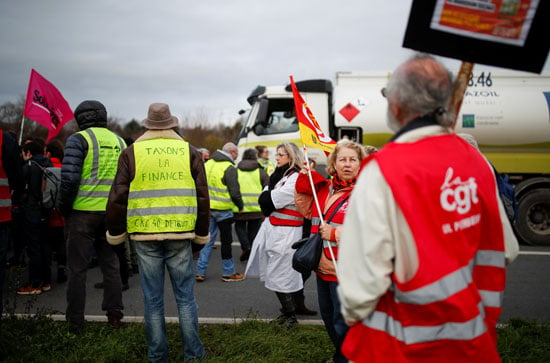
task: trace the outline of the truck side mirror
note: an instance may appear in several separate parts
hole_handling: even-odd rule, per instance
[[[257,117],[254,128],[258,124],[262,125],[264,128],[268,126],[268,122],[267,118],[268,110],[269,100],[265,98],[261,98],[259,102],[259,109],[257,115]]]

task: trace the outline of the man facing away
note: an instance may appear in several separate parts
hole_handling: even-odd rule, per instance
[[[170,114],[169,105],[162,103],[152,103],[149,108],[147,117],[141,124],[148,130],[122,153],[113,186],[110,191],[107,209],[107,238],[110,244],[123,244],[128,234],[135,241],[140,277],[144,298],[144,314],[148,347],[148,358],[150,362],[165,362],[168,358],[168,354],[164,310],[164,273],[167,268],[176,300],[185,360],[203,359],[205,352],[199,337],[197,305],[194,298],[193,251],[197,251],[208,241],[209,213],[209,200],[208,187],[201,153],[185,141],[173,129],[178,126],[178,119]]]
[[[238,155],[238,149],[236,145],[232,143],[226,143],[221,150],[216,150],[205,164],[205,168],[207,177],[210,199],[210,204],[211,216],[209,230],[210,236],[210,240],[201,251],[197,263],[196,274],[195,279],[199,282],[204,281],[209,263],[211,252],[219,230],[221,242],[222,272],[222,281],[227,282],[240,281],[244,279],[244,275],[236,272],[232,255],[232,225],[234,218],[233,208],[235,207],[240,214],[243,209],[243,203],[238,180],[237,170],[234,165]]]
[[[428,55],[417,55],[396,68],[382,93],[388,100],[388,126],[397,133],[390,142],[368,160],[360,175],[346,216],[339,255],[339,295],[344,318],[351,327],[342,347],[345,356],[355,362],[500,362],[496,346],[496,326],[501,310],[501,303],[505,282],[505,264],[514,260],[518,253],[518,245],[498,196],[494,174],[484,157],[449,129],[452,120],[445,110],[452,93],[452,75],[437,61]]]
[[[105,214],[108,194],[115,175],[119,155],[126,146],[123,139],[107,129],[107,113],[103,104],[94,100],[85,100],[74,111],[75,118],[81,131],[70,136],[66,141],[65,154],[62,162],[60,210],[66,219],[67,241],[67,265],[69,276],[67,291],[67,303],[66,318],[72,331],[78,334],[83,332],[85,321],[84,317],[86,298],[86,280],[88,267],[95,249],[103,276],[104,286],[102,308],[107,314],[109,325],[120,328],[123,308],[121,282],[118,260],[115,253],[106,240]]]

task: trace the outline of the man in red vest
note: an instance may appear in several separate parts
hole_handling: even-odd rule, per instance
[[[2,315],[3,309],[3,290],[7,257],[8,247],[10,236],[10,225],[12,217],[12,205],[14,214],[19,209],[22,190],[24,186],[22,167],[22,160],[17,143],[13,137],[7,132],[0,129],[0,316]]]
[[[452,76],[443,65],[428,55],[417,55],[397,68],[382,91],[388,102],[388,126],[397,133],[386,146],[366,160],[351,198],[342,233],[339,261],[339,294],[343,316],[350,327],[341,351],[353,362],[500,362],[496,346],[496,326],[501,310],[502,295],[505,284],[505,265],[517,257],[519,247],[499,198],[494,175],[486,159],[450,129],[452,118],[446,111],[453,88]]]

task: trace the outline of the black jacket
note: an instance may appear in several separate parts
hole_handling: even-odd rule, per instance
[[[30,159],[25,162],[23,166],[23,173],[25,186],[22,206],[26,209],[41,209],[42,207],[43,168],[53,166],[49,158],[48,158],[43,155],[33,155]]]

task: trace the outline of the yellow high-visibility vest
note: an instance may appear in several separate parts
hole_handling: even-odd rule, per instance
[[[119,156],[126,145],[124,140],[106,128],[98,127],[92,127],[79,132],[88,143],[88,152],[83,163],[81,175],[81,179],[77,195],[73,204],[73,209],[83,211],[105,211],[109,192],[117,170]]]
[[[261,212],[261,208],[258,202],[258,199],[261,193],[263,188],[261,184],[260,175],[260,168],[255,168],[257,169],[247,171],[239,169],[237,170],[240,189],[241,194],[244,206],[242,212],[243,213]],[[238,212],[237,206],[233,206],[233,212]]]
[[[230,161],[216,161],[210,158],[205,164],[205,169],[207,177],[208,187],[210,199],[210,209],[219,210],[232,210],[234,205],[227,187],[222,181],[225,172],[228,167],[234,167]]]
[[[136,170],[134,178],[130,184],[127,213],[127,227],[128,233],[154,233],[185,232],[194,230],[197,216],[197,204],[196,185],[191,173],[189,144],[182,140],[158,138],[133,143]]]

